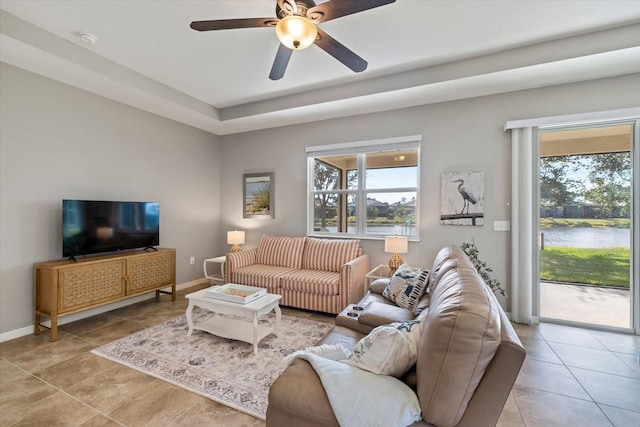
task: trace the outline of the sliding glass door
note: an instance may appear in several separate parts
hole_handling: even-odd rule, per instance
[[[622,122],[581,126],[567,126],[539,129],[539,224],[539,316],[542,321],[588,325],[601,328],[632,329],[638,308],[637,280],[633,279],[637,271],[637,231],[634,239],[634,231],[637,226],[637,209],[638,173],[635,149],[637,122]]]

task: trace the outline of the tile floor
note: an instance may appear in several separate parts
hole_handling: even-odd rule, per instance
[[[194,287],[179,292],[177,301],[173,302],[165,295],[158,304],[151,300],[61,326],[59,341],[51,344],[47,331],[35,336],[27,336],[0,344],[0,426],[264,426],[264,422],[172,385],[91,354],[91,349],[183,313],[187,306],[184,295],[200,288]],[[593,331],[548,324],[515,326],[529,354],[497,425],[503,427],[528,426],[640,426],[640,337]],[[284,309],[285,314],[332,322],[334,317],[312,312]]]

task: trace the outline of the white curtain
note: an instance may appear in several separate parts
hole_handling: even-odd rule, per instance
[[[537,234],[534,230],[534,197],[537,197],[537,180],[534,180],[534,167],[538,157],[534,142],[534,134],[535,128],[529,127],[511,129],[512,137],[512,192],[511,235],[512,243],[511,272],[511,313],[513,322],[529,324],[532,322],[533,283],[537,272],[535,265],[537,261]]]

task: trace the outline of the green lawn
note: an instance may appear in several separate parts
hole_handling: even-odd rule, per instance
[[[608,286],[629,287],[630,275],[630,250],[625,248],[588,248],[552,247],[546,246],[544,251],[540,251],[540,280],[580,283]]]
[[[541,228],[560,227],[588,227],[601,228],[605,227],[624,228],[630,228],[630,218],[593,219],[589,218],[580,219],[582,218],[540,218],[540,224]]]

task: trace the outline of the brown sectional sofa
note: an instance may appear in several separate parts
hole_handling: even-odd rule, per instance
[[[282,295],[281,305],[336,314],[349,304],[359,301],[364,295],[364,277],[369,270],[369,257],[361,251],[358,240],[321,239],[306,237],[264,236],[257,248],[226,254],[226,274],[227,282],[266,288],[268,292]]]
[[[411,426],[495,426],[525,357],[525,351],[516,333],[494,295],[484,283],[464,253],[457,247],[445,247],[438,254],[432,267],[428,290],[414,311],[395,306],[380,295],[389,279],[380,279],[371,284],[370,290],[358,304],[364,310],[355,310],[350,305],[336,319],[336,325],[319,344],[340,344],[351,348],[370,331],[378,325],[413,319],[421,313],[425,316],[415,366],[400,379],[416,392],[423,419]],[[339,426],[338,422],[318,376],[310,364],[296,358],[271,386],[266,420],[269,427]]]

